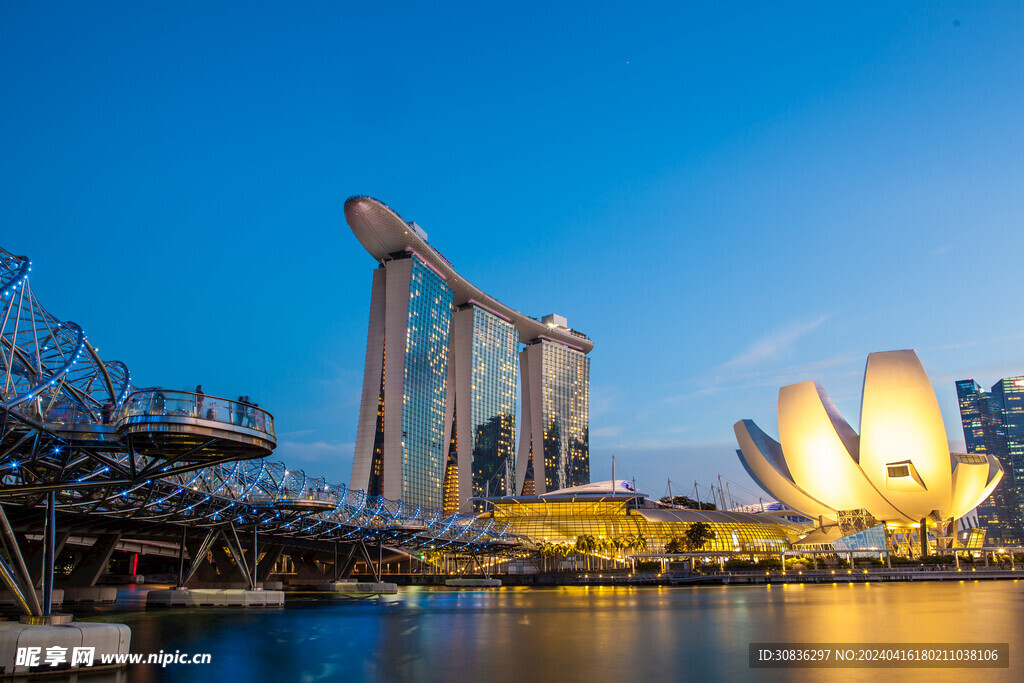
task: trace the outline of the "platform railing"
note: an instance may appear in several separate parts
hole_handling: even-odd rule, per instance
[[[181,416],[230,424],[255,430],[275,436],[273,417],[270,413],[251,404],[190,392],[159,389],[151,389],[133,393],[126,401],[120,419],[144,416]]]

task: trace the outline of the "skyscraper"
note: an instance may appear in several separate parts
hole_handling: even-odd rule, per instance
[[[451,318],[452,292],[442,277],[416,255],[400,254],[384,262],[374,273],[360,418],[353,469],[353,480],[365,482],[365,490],[372,495],[400,498],[410,504],[437,508],[442,505],[441,484],[444,473],[444,445],[447,365],[449,352],[448,334]]]
[[[518,370],[516,359],[518,340],[514,325],[506,318],[473,304],[464,304],[455,312],[452,324],[448,385],[455,390],[449,396],[448,423],[449,442],[454,446],[454,459],[449,459],[450,466],[457,466],[458,472],[467,474],[458,478],[458,497],[460,511],[470,511],[473,507],[465,503],[472,497],[510,493],[514,459],[514,444],[515,410]]]
[[[515,490],[518,495],[540,494],[589,482],[589,359],[581,349],[539,338],[526,345],[520,356],[520,364],[523,370],[522,427]],[[565,319],[558,316],[548,316],[544,319],[554,326],[567,329]]]
[[[473,511],[472,497],[521,493],[526,478],[538,493],[589,481],[589,353],[594,344],[583,334],[570,329],[562,316],[547,316],[542,322],[509,308],[464,280],[441,254],[427,242],[427,233],[377,200],[355,196],[345,203],[345,216],[356,237],[379,264],[373,278],[362,397],[351,484],[374,495],[403,499],[403,504],[442,509],[447,513]],[[520,441],[536,439],[540,478],[536,483],[516,461],[516,391],[520,373],[523,377],[521,398],[524,420]],[[515,358],[522,343],[527,346],[519,355],[520,370]],[[527,387],[526,372],[537,376]]]
[[[985,453],[993,455],[1003,467],[1004,477],[988,499],[978,506],[979,523],[988,528],[991,542],[1018,543],[1024,541],[1024,453],[1024,377],[1004,378],[996,383],[990,392],[986,392],[972,379],[957,381],[956,385],[966,445],[968,453]]]

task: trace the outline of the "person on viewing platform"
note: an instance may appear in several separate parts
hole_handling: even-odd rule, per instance
[[[202,385],[197,385],[195,391],[196,397],[195,401],[196,405],[196,417],[203,417],[203,411],[202,411],[205,395],[202,389]]]
[[[259,410],[259,404],[253,401],[253,414],[254,428],[264,431],[266,430],[264,415],[263,411]]]
[[[159,415],[164,414],[166,403],[166,398],[162,391],[156,390],[152,397],[150,408],[150,415]]]
[[[108,401],[103,404],[101,415],[102,413],[102,421],[104,425],[109,425],[112,421],[114,406],[113,402]]]
[[[243,422],[244,426],[251,428],[253,427],[253,412],[250,397],[246,395],[242,397],[243,411]]]

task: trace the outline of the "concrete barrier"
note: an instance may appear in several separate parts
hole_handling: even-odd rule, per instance
[[[63,604],[65,592],[64,589],[54,588],[52,592],[52,605],[57,606]],[[14,605],[15,601],[14,596],[5,589],[0,594],[0,605],[4,606],[9,605]],[[36,589],[36,594],[41,605],[43,601],[42,594],[42,589]]]
[[[255,591],[232,589],[161,589],[148,591],[146,602],[147,606],[184,607],[247,607],[284,606],[284,592],[272,590]]]
[[[500,579],[486,578],[454,578],[445,580],[445,585],[449,587],[501,587],[502,583]]]
[[[335,582],[324,582],[317,585],[317,591],[332,592],[350,594],[359,593],[382,594],[390,594],[397,593],[397,584],[384,582],[360,582],[353,580],[344,580]]]
[[[72,604],[81,603],[112,603],[116,601],[117,595],[117,588],[113,586],[67,586],[63,588],[64,593],[63,598],[64,603]]]
[[[16,622],[0,622],[0,670],[12,674],[27,673],[31,671],[52,672],[55,668],[44,662],[47,649],[54,646],[66,648],[65,655],[69,664],[75,647],[95,648],[94,653],[93,667],[85,667],[87,671],[100,665],[100,656],[104,654],[124,655],[129,653],[131,632],[128,626],[121,624],[73,622],[60,625],[29,625]],[[24,665],[16,665],[17,648],[40,647],[40,666],[31,668]]]

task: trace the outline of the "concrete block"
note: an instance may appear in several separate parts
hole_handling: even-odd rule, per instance
[[[116,601],[117,595],[117,588],[113,586],[85,586],[81,587],[73,586],[68,586],[63,588],[63,602],[68,603],[112,603]]]
[[[95,647],[94,667],[99,665],[101,654],[128,654],[130,646],[130,630],[126,625],[72,621],[69,625],[45,626],[28,625],[17,622],[0,622],[0,665],[3,671],[14,673],[29,673],[29,667],[15,664],[18,647],[40,647],[40,671],[44,672],[68,668],[74,647]],[[51,647],[66,648],[64,655],[66,663],[53,667],[45,664],[46,651]]]
[[[500,579],[486,578],[454,578],[445,580],[445,585],[451,587],[499,587],[503,584]]]
[[[169,589],[165,590],[151,590],[147,595],[147,606],[190,607],[247,607],[280,606],[284,605],[284,593],[280,591],[255,591],[232,589]]]
[[[397,584],[392,583],[380,582],[338,581],[340,582],[327,582],[318,584],[317,589],[318,591],[345,593],[347,594],[356,593],[397,593]]]
[[[65,592],[64,589],[54,588],[52,592],[52,602],[53,606],[63,605]],[[13,595],[4,588],[0,593],[0,605],[12,605],[16,604]],[[36,589],[36,594],[41,605],[43,601],[42,594],[42,589]]]

